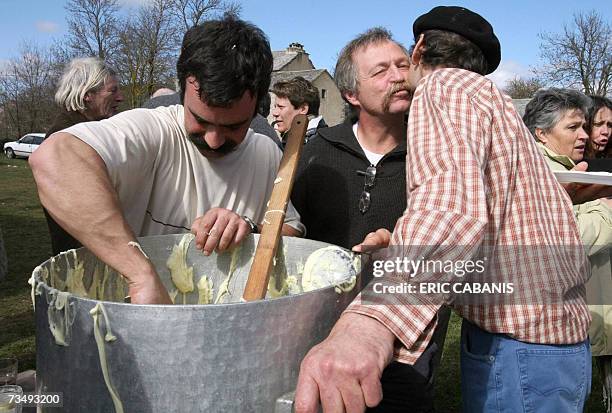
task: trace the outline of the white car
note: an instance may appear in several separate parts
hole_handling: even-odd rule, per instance
[[[45,135],[44,133],[31,133],[25,135],[17,141],[9,142],[5,143],[3,148],[4,152],[8,158],[14,158],[18,156],[25,157],[29,157],[38,147],[42,143],[44,139]]]

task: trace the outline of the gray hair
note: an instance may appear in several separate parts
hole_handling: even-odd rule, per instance
[[[571,110],[580,110],[586,116],[591,102],[587,96],[580,92],[570,89],[550,88],[538,90],[526,106],[523,121],[534,137],[536,128],[549,132],[561,119],[566,111]]]
[[[67,65],[59,81],[58,88],[55,94],[55,99],[56,103],[70,111],[81,111],[86,109],[85,101],[85,97],[88,92],[99,90],[105,83],[108,77],[116,77],[116,72],[106,64],[103,60],[93,57],[72,59]]]
[[[391,34],[387,29],[380,27],[376,27],[367,30],[366,32],[360,34],[346,45],[342,50],[339,55],[334,72],[334,78],[337,86],[343,98],[346,100],[345,93],[350,92],[357,92],[358,80],[357,82],[358,75],[357,68],[353,60],[354,52],[371,45],[387,41],[395,43],[408,55],[408,52],[404,46],[393,39]]]

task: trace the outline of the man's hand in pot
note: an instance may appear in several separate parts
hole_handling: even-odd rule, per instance
[[[196,248],[202,250],[205,255],[209,255],[215,250],[220,252],[237,245],[251,232],[251,228],[243,218],[234,212],[223,208],[213,208],[200,217],[196,218],[191,228],[191,232],[195,235]]]

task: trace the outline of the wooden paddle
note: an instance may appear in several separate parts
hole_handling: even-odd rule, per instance
[[[244,300],[249,301],[259,300],[264,298],[267,290],[270,274],[273,268],[273,262],[278,246],[286,210],[288,204],[299,159],[302,149],[308,122],[306,115],[295,115],[288,135],[287,142],[265,215],[261,233],[243,296]]]

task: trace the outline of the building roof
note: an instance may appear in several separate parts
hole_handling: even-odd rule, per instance
[[[296,52],[289,52],[285,50],[280,51],[272,51],[273,57],[273,71],[277,71],[281,69],[288,64],[297,57],[298,53]]]
[[[326,69],[313,69],[311,70],[289,71],[283,71],[273,72],[272,75],[271,85],[273,85],[279,81],[286,81],[294,78],[300,76],[312,83],[324,72],[326,72]]]

